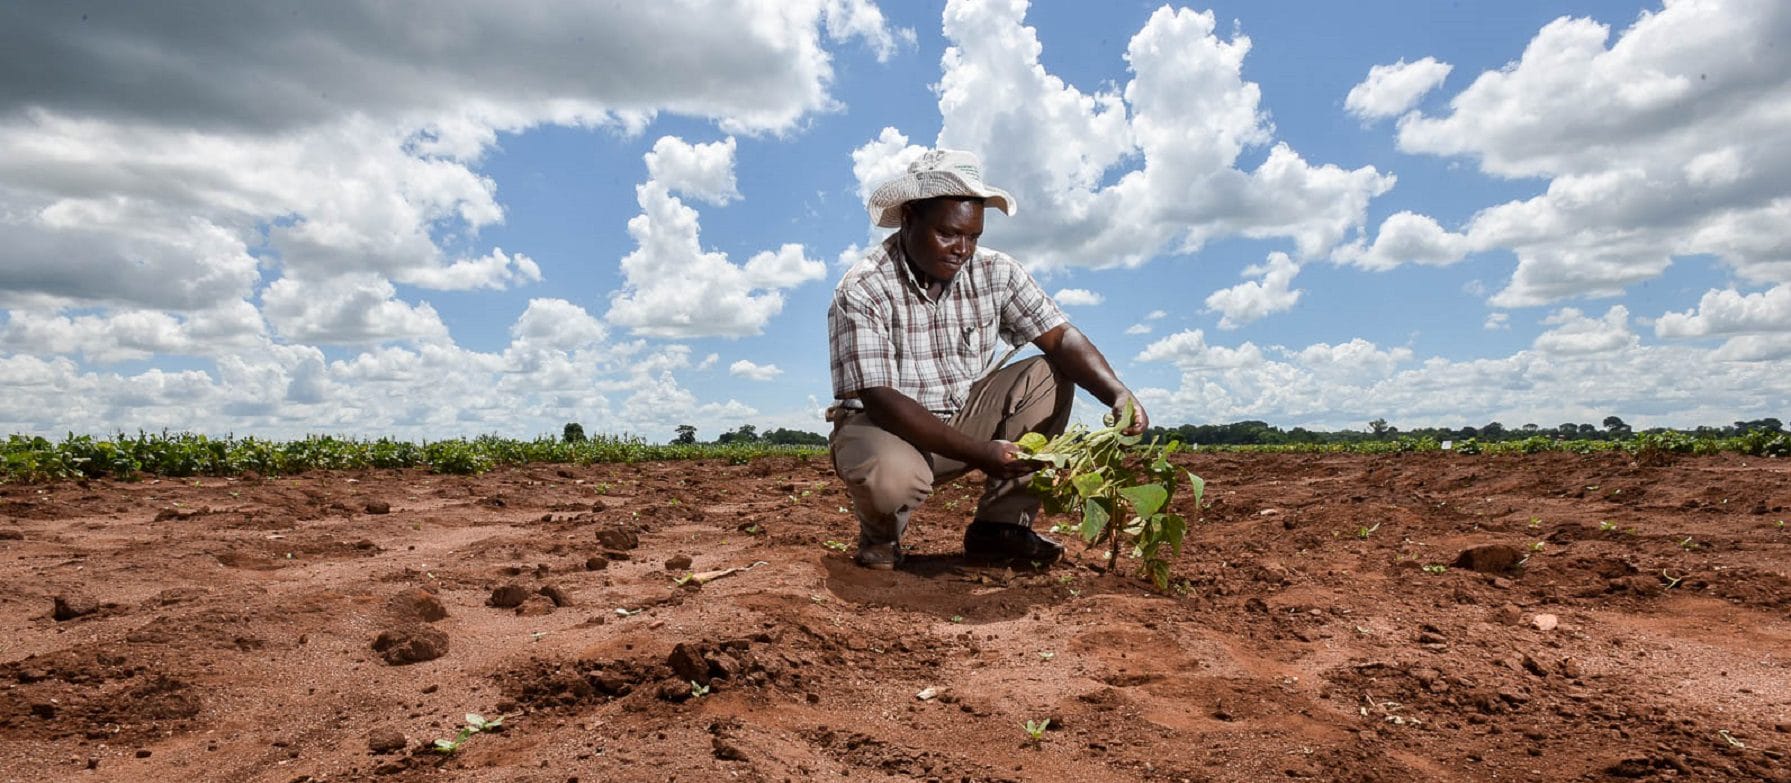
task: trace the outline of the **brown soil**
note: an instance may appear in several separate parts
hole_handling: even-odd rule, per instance
[[[295,478],[0,485],[0,780],[348,781],[868,780],[1417,781],[1676,779],[1791,782],[1791,529],[1791,465],[1726,455],[1641,468],[1618,456],[1195,455],[1188,464],[1208,479],[1210,503],[1192,528],[1174,596],[1154,595],[1133,578],[1099,573],[1093,551],[1039,574],[968,566],[956,551],[978,487],[945,486],[914,521],[911,559],[897,572],[864,572],[827,544],[855,540],[843,494],[823,459],[518,468],[467,479],[406,472],[318,473]],[[474,735],[452,756],[427,751],[433,739],[453,737],[466,712],[505,716],[501,731]],[[701,585],[674,582],[685,574],[752,566]],[[1030,743],[1021,723],[1049,718],[1050,728]]]

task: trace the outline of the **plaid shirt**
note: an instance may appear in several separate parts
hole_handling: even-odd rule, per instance
[[[892,387],[936,414],[949,417],[965,404],[969,388],[995,361],[996,338],[1018,348],[1068,320],[1059,308],[1016,261],[1001,252],[982,249],[951,279],[937,301],[930,299],[905,260],[893,234],[848,271],[837,287],[828,314],[832,385],[835,399],[852,400],[866,387]]]

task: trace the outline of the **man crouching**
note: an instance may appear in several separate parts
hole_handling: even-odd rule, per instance
[[[987,474],[986,487],[963,539],[966,556],[977,561],[1050,564],[1062,556],[1062,545],[1031,530],[1042,502],[1027,490],[1028,475],[1038,466],[1026,459],[1012,441],[1028,431],[1059,435],[1067,424],[1075,386],[1081,386],[1117,412],[1129,401],[1136,412],[1127,434],[1142,433],[1149,423],[1144,411],[1101,354],[1014,259],[997,251],[978,248],[986,204],[1013,215],[1014,197],[984,183],[978,159],[972,153],[940,149],[923,154],[904,175],[880,186],[867,205],[878,226],[899,229],[869,251],[838,283],[828,314],[831,372],[835,406],[828,411],[833,428],[829,443],[835,471],[845,481],[860,528],[856,563],[867,568],[892,570],[902,559],[900,542],[910,515],[937,487],[975,468]],[[996,359],[997,340],[1015,348],[1031,342],[1044,354],[1001,367],[1011,351]]]

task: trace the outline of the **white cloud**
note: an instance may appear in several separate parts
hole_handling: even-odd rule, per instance
[[[314,282],[288,277],[274,281],[264,292],[262,312],[277,334],[287,341],[324,344],[368,344],[397,339],[434,341],[447,339],[447,329],[434,309],[426,302],[412,305],[396,300],[393,284],[374,274],[346,274]]]
[[[1244,270],[1244,277],[1258,279],[1214,292],[1205,299],[1207,309],[1221,313],[1220,329],[1234,329],[1271,314],[1291,309],[1301,297],[1303,291],[1290,289],[1291,281],[1299,273],[1299,266],[1285,253],[1276,252],[1269,254],[1267,266],[1254,265]]]
[[[628,221],[628,230],[638,247],[619,262],[626,282],[611,295],[606,320],[646,336],[680,338],[707,336],[737,337],[761,333],[765,324],[783,308],[781,290],[826,276],[826,263],[806,258],[801,244],[786,244],[776,251],[759,252],[743,266],[731,263],[726,253],[702,250],[697,212],[671,193],[666,183],[651,178],[635,189],[643,213]],[[681,141],[669,144],[663,138],[657,148],[678,149]],[[710,181],[721,179],[713,172],[708,173]],[[732,182],[731,169],[725,179]],[[731,168],[731,153],[726,160]]]
[[[1544,319],[1543,324],[1557,327],[1538,335],[1533,344],[1536,350],[1548,354],[1582,355],[1607,353],[1633,348],[1639,344],[1639,338],[1628,328],[1628,309],[1621,305],[1614,305],[1599,319],[1590,318],[1574,308],[1563,308]]]
[[[771,381],[784,372],[774,364],[760,365],[748,360],[743,359],[733,362],[729,367],[729,374],[758,381]]]
[[[720,358],[718,353],[710,353],[703,358],[693,369],[700,371],[705,371],[713,368]]]
[[[860,37],[873,50],[879,62],[885,62],[903,45],[912,49],[917,43],[915,31],[910,28],[889,28],[879,7],[867,0],[827,0],[825,7],[826,28],[830,37],[837,41]]]
[[[1058,304],[1065,306],[1096,306],[1102,304],[1106,298],[1101,294],[1090,290],[1077,288],[1064,288],[1057,291],[1052,297]]]
[[[724,205],[739,198],[735,175],[736,140],[731,136],[720,142],[690,144],[675,136],[660,137],[645,157],[649,178],[660,182],[668,191],[685,195],[714,205]]]
[[[1701,298],[1697,307],[1682,313],[1668,312],[1655,321],[1655,333],[1662,338],[1688,338],[1763,333],[1791,333],[1791,285],[1780,285],[1762,292],[1743,294],[1733,289],[1707,291]]]
[[[1407,263],[1436,266],[1453,264],[1465,258],[1470,248],[1467,237],[1444,230],[1432,217],[1401,210],[1383,221],[1371,246],[1364,248],[1360,242],[1339,248],[1333,255],[1333,260],[1375,271],[1386,271]]]
[[[1466,360],[1416,356],[1407,348],[1383,348],[1362,340],[1297,349],[1260,348],[1248,341],[1237,346],[1212,346],[1198,330],[1163,337],[1140,353],[1138,360],[1172,364],[1181,374],[1174,388],[1138,388],[1155,421],[1217,422],[1260,419],[1282,426],[1363,429],[1369,420],[1382,416],[1399,427],[1479,425],[1493,419],[1507,424],[1597,421],[1614,413],[1638,427],[1726,422],[1780,413],[1791,390],[1791,376],[1771,362],[1730,361],[1708,351],[1676,346],[1647,346],[1630,339],[1611,340],[1601,351],[1560,353],[1523,349],[1509,356]],[[1609,321],[1562,315],[1557,321],[1563,327],[1592,324],[1586,334],[1616,334]]]
[[[1372,67],[1364,81],[1353,87],[1346,97],[1345,108],[1352,114],[1364,120],[1380,119],[1398,115],[1413,107],[1424,95],[1441,85],[1454,66],[1426,57],[1408,64],[1403,58],[1392,65],[1377,65]]]
[[[1484,209],[1465,231],[1471,251],[1507,249],[1516,253],[1519,266],[1492,302],[1499,307],[1535,306],[1575,296],[1610,296],[1663,272],[1675,257],[1712,253],[1750,283],[1791,282],[1791,124],[1784,119],[1791,110],[1791,50],[1780,43],[1791,36],[1791,6],[1772,0],[1680,0],[1641,16],[1610,44],[1611,28],[1590,19],[1562,17],[1539,30],[1518,61],[1480,75],[1450,101],[1448,114],[1408,113],[1398,122],[1398,145],[1404,152],[1473,157],[1489,175],[1549,179],[1545,194]]]
[[[1242,63],[1252,44],[1241,34],[1226,42],[1216,35],[1214,15],[1162,8],[1130,41],[1126,54],[1133,77],[1122,89],[1086,93],[1045,69],[1035,30],[1024,25],[1025,2],[980,3],[952,0],[945,9],[944,33],[952,41],[943,58],[938,94],[942,125],[936,145],[980,151],[991,183],[1012,190],[1023,207],[1015,218],[991,220],[984,243],[1009,251],[1033,268],[1138,265],[1166,250],[1194,251],[1216,236],[1292,239],[1301,257],[1322,255],[1363,225],[1368,200],[1392,187],[1394,179],[1369,167],[1352,170],[1311,164],[1285,143],[1273,143],[1262,163],[1249,172],[1236,167],[1242,151],[1274,141],[1257,85],[1241,78]],[[917,150],[899,130],[887,129],[853,155],[861,196],[901,169]]]
[[[1489,331],[1510,331],[1509,314],[1504,312],[1494,312],[1488,314],[1483,324],[1483,329]]]
[[[1146,320],[1158,320],[1168,316],[1165,310],[1153,310],[1145,316]]]
[[[476,259],[463,259],[445,267],[428,268],[409,270],[399,273],[396,278],[400,282],[436,290],[471,290],[481,288],[499,290],[526,283],[540,282],[542,277],[539,267],[533,260],[522,254],[508,255],[500,248],[494,248],[487,256]]]
[[[1143,323],[1136,323],[1127,327],[1124,334],[1131,335],[1143,335],[1152,333],[1152,327]]]

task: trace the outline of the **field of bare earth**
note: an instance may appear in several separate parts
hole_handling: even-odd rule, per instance
[[[979,488],[975,480],[942,488],[914,520],[911,559],[895,573],[860,571],[849,560],[855,525],[825,457],[507,468],[468,478],[411,471],[310,472],[299,476],[0,484],[0,780],[19,781],[1016,781],[1349,781],[1634,780],[1791,781],[1791,468],[1786,461],[1721,454],[1641,467],[1622,454],[1524,456],[1194,454],[1175,457],[1209,482],[1204,508],[1176,501],[1193,524],[1168,595],[1129,575],[1103,573],[1092,550],[1038,574],[966,565],[957,544]],[[465,734],[467,712],[502,724]]]

